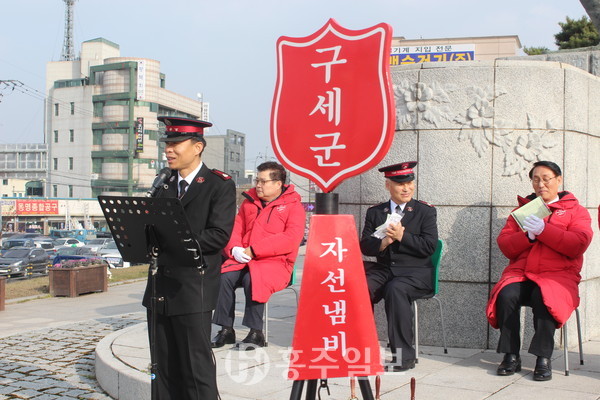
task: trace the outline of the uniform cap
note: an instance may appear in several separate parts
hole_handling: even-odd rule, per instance
[[[178,117],[160,116],[156,118],[165,124],[165,134],[158,140],[162,142],[178,142],[190,139],[191,138],[203,138],[203,132],[204,128],[212,126],[212,123],[195,119]]]
[[[385,178],[389,179],[396,182],[405,182],[414,180],[414,172],[413,168],[417,165],[417,161],[410,161],[379,168],[378,171],[383,172]]]

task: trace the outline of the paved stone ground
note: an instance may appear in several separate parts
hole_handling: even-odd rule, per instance
[[[112,399],[100,387],[95,379],[94,364],[94,350],[99,340],[114,331],[145,321],[145,314],[140,312],[111,317],[94,319],[74,324],[25,332],[0,339],[0,400],[11,399],[32,399],[39,400],[62,399]]]

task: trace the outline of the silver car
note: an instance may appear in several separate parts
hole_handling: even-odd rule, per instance
[[[130,267],[130,262],[124,261],[121,255],[117,246],[116,242],[113,240],[105,246],[98,251],[98,255],[106,260],[112,268],[125,268]]]

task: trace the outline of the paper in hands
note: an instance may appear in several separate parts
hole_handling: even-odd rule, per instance
[[[528,231],[524,227],[524,223],[525,219],[531,215],[534,215],[541,219],[542,219],[551,214],[550,210],[541,197],[538,196],[533,200],[519,208],[513,211],[511,214],[518,224],[523,231]]]
[[[390,224],[394,224],[395,225],[399,223],[400,223],[402,216],[396,213],[391,213],[393,214],[388,214],[387,217],[386,221],[376,229],[376,231],[371,235],[379,239],[384,239],[386,236],[386,231]]]

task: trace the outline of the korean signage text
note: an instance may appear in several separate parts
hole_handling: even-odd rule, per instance
[[[457,44],[453,45],[433,45],[411,46],[397,46],[391,48],[390,62],[390,66],[428,62],[457,61],[471,61],[475,59],[474,55],[475,45],[471,44]]]

